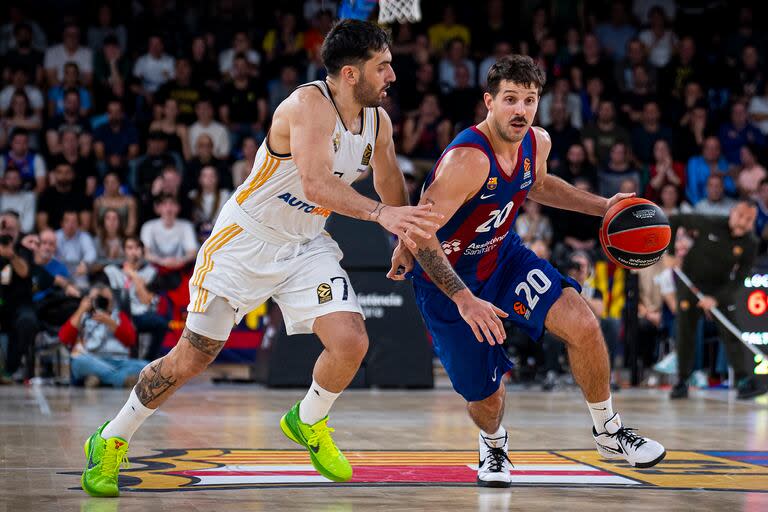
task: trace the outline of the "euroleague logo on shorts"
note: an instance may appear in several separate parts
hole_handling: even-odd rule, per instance
[[[530,316],[530,312],[526,306],[522,302],[518,301],[516,301],[513,306],[513,308],[514,312],[521,316],[528,320]]]
[[[318,304],[324,304],[331,301],[333,298],[332,290],[331,286],[327,283],[321,283],[317,288]]]

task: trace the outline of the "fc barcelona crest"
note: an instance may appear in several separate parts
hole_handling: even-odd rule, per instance
[[[486,186],[488,190],[495,190],[497,187],[498,182],[498,178],[496,177],[490,177],[487,182],[487,186]]]

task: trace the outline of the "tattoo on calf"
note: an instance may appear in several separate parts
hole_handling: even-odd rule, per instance
[[[139,381],[135,387],[136,394],[142,404],[147,406],[166,392],[171,388],[175,386],[177,379],[170,376],[162,376],[163,358],[150,365],[142,371]]]
[[[442,254],[434,249],[423,249],[421,248],[417,251],[416,258],[432,280],[448,297],[452,297],[456,293],[466,288],[466,286]]]
[[[225,341],[214,340],[210,338],[197,334],[187,329],[186,328],[182,336],[186,338],[194,348],[208,355],[216,357],[225,343]]]

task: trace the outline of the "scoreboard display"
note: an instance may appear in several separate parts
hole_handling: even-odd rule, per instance
[[[754,273],[746,278],[738,299],[736,313],[736,324],[742,331],[742,339],[761,350],[766,356],[762,358],[756,356],[757,365],[755,373],[766,375],[768,371],[768,273]]]

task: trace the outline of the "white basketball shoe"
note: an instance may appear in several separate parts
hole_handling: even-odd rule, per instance
[[[633,467],[647,468],[651,467],[663,460],[666,454],[665,448],[658,442],[635,434],[636,429],[623,427],[618,412],[605,423],[606,432],[598,434],[593,426],[592,432],[598,452],[605,459],[624,459]]]
[[[506,432],[503,437],[493,438],[487,438],[480,434],[479,437],[479,458],[477,484],[484,487],[500,487],[505,488],[511,486],[511,475],[510,471],[513,466],[507,454],[508,448],[508,436]]]

